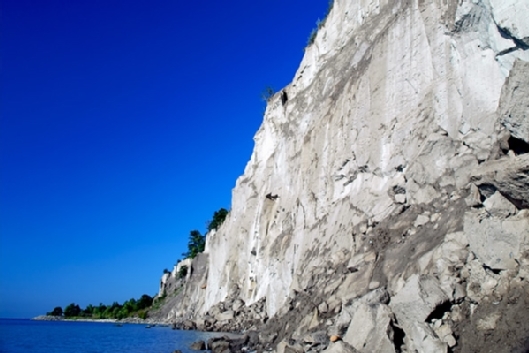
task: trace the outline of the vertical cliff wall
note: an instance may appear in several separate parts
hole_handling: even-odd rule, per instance
[[[298,339],[303,330],[325,329],[343,337],[344,342],[360,351],[409,351],[430,352],[482,350],[494,327],[500,336],[512,331],[512,348],[528,338],[506,323],[529,313],[529,193],[529,0],[457,0],[337,0],[313,44],[309,46],[291,84],[269,100],[263,123],[255,137],[255,148],[243,174],[234,187],[230,215],[220,229],[207,238],[208,272],[200,303],[192,313],[198,318],[219,303],[236,297],[247,306],[265,300],[266,317],[286,318],[298,312],[297,327],[285,327],[283,334]],[[302,293],[309,293],[313,300],[309,314],[292,309]]]

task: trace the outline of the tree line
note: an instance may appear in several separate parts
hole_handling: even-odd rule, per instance
[[[129,317],[138,317],[142,319],[146,318],[148,309],[153,305],[153,298],[148,295],[144,294],[137,300],[133,298],[121,304],[115,302],[111,305],[99,304],[99,306],[95,306],[91,304],[88,305],[82,310],[78,304],[72,303],[63,308],[59,306],[55,307],[52,311],[46,314],[50,316],[60,316],[66,318],[77,318],[100,319],[123,319]]]
[[[176,264],[177,264],[183,259],[194,259],[197,255],[205,250],[206,239],[206,235],[202,235],[199,230],[191,230],[189,235],[189,239],[187,247],[188,249],[186,252],[182,253],[182,259],[177,259]],[[213,216],[211,221],[206,222],[207,230],[207,234],[213,230],[217,230],[222,224],[226,218],[229,213],[228,209],[222,208],[218,209],[220,210],[214,212]],[[185,277],[188,268],[184,266],[181,270],[182,272],[178,274],[180,278]],[[167,274],[172,273],[166,267],[163,271],[163,274]]]
[[[188,258],[192,259],[205,250],[206,236],[201,234],[198,230],[192,230],[190,232],[188,244],[188,251],[182,253],[183,260]],[[211,221],[207,222],[207,233],[218,229],[222,224],[226,218],[229,213],[228,209],[222,208],[218,209],[220,210],[214,212],[213,216]],[[178,259],[177,263],[180,261]]]
[[[182,258],[176,260],[176,266],[183,259],[194,259],[197,255],[205,250],[206,239],[206,235],[202,235],[199,231],[195,229],[190,231],[188,244],[187,246],[188,250],[182,254]],[[220,210],[214,212],[213,216],[211,221],[206,222],[206,226],[207,230],[206,234],[210,232],[219,228],[225,220],[229,213],[228,209],[222,208],[218,209]],[[178,274],[178,278],[184,278],[187,274],[188,269],[187,266],[182,266]],[[163,274],[167,274],[171,273],[166,267],[163,271]]]

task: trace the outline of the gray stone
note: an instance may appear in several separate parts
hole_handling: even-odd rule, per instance
[[[517,60],[514,64],[506,83],[503,88],[502,93],[500,109],[500,113],[504,124],[509,130],[512,136],[522,140],[529,145],[529,63]]]
[[[326,331],[317,331],[304,336],[303,340],[305,343],[309,343],[313,344],[315,343],[320,344],[324,344],[328,343],[329,339]]]
[[[529,154],[524,154],[511,158],[489,161],[482,164],[472,172],[472,178],[478,187],[487,187],[491,185],[510,201],[518,208],[529,208],[529,172]]]
[[[276,348],[276,353],[303,353],[303,349],[302,347],[290,345],[290,344],[284,341],[283,341],[279,343]]]
[[[204,329],[206,326],[206,320],[200,318],[195,320],[195,324],[198,330],[204,330]]]
[[[230,310],[231,311],[226,311],[218,314],[216,315],[216,319],[219,321],[224,321],[231,320],[234,318],[235,314],[234,312]]]
[[[396,194],[395,197],[395,202],[401,204],[405,204],[406,202],[406,195],[404,194]]]
[[[195,341],[197,342],[193,342],[190,346],[190,349],[195,350],[206,350],[206,343],[203,341]]]
[[[230,352],[230,344],[228,341],[220,340],[218,341],[216,341],[212,342],[210,348],[212,353],[219,353]]]
[[[326,302],[321,303],[318,307],[318,311],[321,313],[327,313],[328,311],[328,306]]]
[[[422,214],[418,216],[414,224],[415,227],[420,227],[424,225],[430,221],[428,220],[430,220],[428,216]]]
[[[529,218],[522,216],[514,216],[507,219],[503,219],[495,217],[490,217],[486,214],[480,213],[466,213],[464,220],[464,231],[469,241],[470,249],[479,259],[484,264],[493,269],[503,270],[515,268],[521,255],[521,246],[529,232]]]
[[[491,197],[487,198],[483,204],[485,207],[488,213],[498,217],[507,217],[513,214],[517,211],[516,207],[510,202],[502,196],[500,192],[496,191]]]
[[[394,343],[389,340],[387,332],[390,327],[392,313],[387,305],[370,305],[360,302],[353,306],[353,316],[348,329],[342,340],[350,344],[360,352],[373,352],[377,351],[390,353],[395,351]]]
[[[395,314],[399,323],[408,337],[410,348],[415,349],[420,352],[447,352],[447,345],[439,340],[435,334],[425,321],[432,311],[440,304],[445,302],[449,299],[437,282],[433,277],[427,276],[412,275],[408,280],[405,285],[392,299],[389,305]]]
[[[449,347],[452,348],[458,343],[453,335],[448,335],[443,338],[443,342],[446,342]]]
[[[470,192],[469,195],[466,200],[468,206],[472,207],[476,207],[481,205],[482,204],[481,200],[481,196],[478,188],[475,184],[471,184],[470,188]]]
[[[336,342],[329,344],[328,348],[322,351],[322,352],[329,353],[358,353],[358,351],[351,346],[345,342],[341,341],[336,341]]]
[[[390,298],[389,294],[385,288],[377,288],[379,289],[372,290],[363,296],[360,300],[362,302],[370,305],[377,304],[386,304],[389,302]]]
[[[235,300],[232,306],[232,311],[237,312],[238,312],[243,308],[245,304],[243,300],[239,299]]]
[[[195,328],[196,327],[194,322],[191,320],[187,319],[182,322],[182,327],[187,330],[191,330]]]
[[[277,333],[266,333],[263,332],[259,333],[259,342],[262,343],[270,343],[277,337]]]
[[[372,282],[370,282],[368,288],[370,290],[372,290],[376,289],[380,287],[380,282],[374,281]]]

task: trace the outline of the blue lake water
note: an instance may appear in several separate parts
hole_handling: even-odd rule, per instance
[[[190,331],[173,330],[167,327],[155,327],[147,329],[145,325],[131,324],[125,324],[120,328],[111,323],[49,321],[39,321],[12,319],[0,319],[0,353],[7,353],[94,353],[111,353],[115,352],[138,353],[171,353],[178,348],[186,353],[196,352],[189,349],[191,343],[198,340],[206,340],[211,337],[219,334]]]

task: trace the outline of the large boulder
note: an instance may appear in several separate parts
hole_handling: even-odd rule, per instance
[[[517,60],[502,90],[502,95],[500,109],[500,114],[503,123],[514,137],[522,140],[529,145],[529,63]]]
[[[353,308],[354,313],[349,328],[342,340],[350,344],[360,352],[368,353],[377,351],[391,353],[395,353],[395,348],[393,343],[388,336],[388,332],[391,331],[391,321],[392,313],[388,306],[383,304],[373,305],[363,303],[359,303]]]
[[[233,319],[235,315],[234,311],[230,310],[228,311],[227,311],[217,314],[215,317],[217,321],[226,321],[231,320]]]
[[[527,209],[517,215],[506,218],[492,215],[487,212],[466,213],[464,220],[464,231],[469,242],[471,251],[476,255],[483,264],[493,269],[500,270],[513,269],[517,267],[523,252],[523,244],[529,240],[529,213]],[[503,210],[500,214],[504,214]]]
[[[406,335],[405,340],[406,346],[410,349],[414,349],[422,353],[438,353],[447,352],[447,344],[439,340],[437,336],[430,327],[426,321],[432,312],[440,305],[448,301],[448,297],[441,287],[436,279],[430,276],[414,274],[409,278],[404,286],[392,299],[389,305],[393,311],[399,323],[402,327]]]
[[[518,209],[529,208],[529,154],[523,154],[510,158],[506,158],[482,163],[479,167],[474,169],[472,173],[472,180],[479,188],[482,195],[486,197],[491,196],[497,190],[506,198],[514,204]]]

